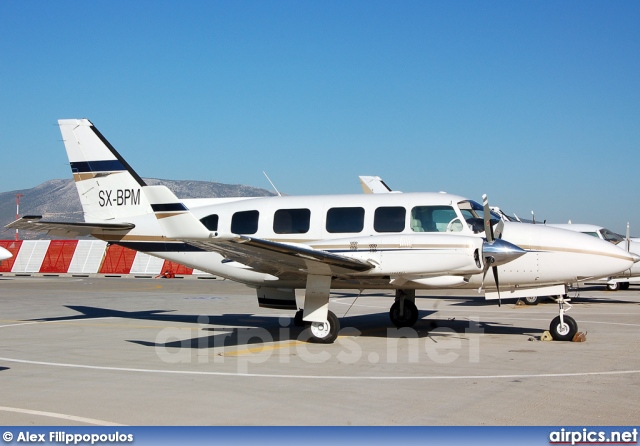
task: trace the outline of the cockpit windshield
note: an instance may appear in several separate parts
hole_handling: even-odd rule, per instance
[[[478,203],[472,200],[466,200],[458,203],[458,205],[463,216],[475,234],[484,231],[484,207]],[[494,225],[498,223],[501,219],[500,215],[490,210],[490,216],[491,224]]]
[[[604,240],[608,241],[614,244],[617,244],[621,242],[626,239],[621,235],[616,233],[615,233],[607,229],[602,228],[600,231]]]

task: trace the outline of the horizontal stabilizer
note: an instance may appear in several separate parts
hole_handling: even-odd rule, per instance
[[[122,223],[118,224],[106,223],[61,222],[49,221],[42,221],[42,216],[25,216],[5,226],[5,228],[24,230],[46,233],[50,235],[75,237],[76,236],[87,236],[98,232],[111,231],[127,231],[133,229],[136,225],[129,223]]]

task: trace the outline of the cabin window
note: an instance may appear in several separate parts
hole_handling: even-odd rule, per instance
[[[462,225],[453,207],[449,206],[417,206],[412,209],[411,214],[411,229],[415,232],[458,232],[462,230]]]
[[[211,231],[217,231],[218,229],[218,224],[219,218],[217,214],[213,214],[200,219],[200,220],[205,227]]]
[[[330,233],[357,233],[362,231],[364,226],[364,209],[360,207],[342,207],[328,209],[326,221],[326,230]]]
[[[258,226],[259,212],[256,210],[249,211],[243,211],[234,213],[232,217],[231,226],[231,232],[235,234],[254,234],[258,231]]]
[[[301,234],[309,232],[310,222],[310,209],[280,209],[275,212],[274,216],[273,229],[274,233],[281,234]]]
[[[374,230],[377,232],[402,232],[405,227],[406,208],[402,207],[380,207],[375,210],[374,219]]]

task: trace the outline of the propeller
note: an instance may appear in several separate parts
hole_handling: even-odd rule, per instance
[[[485,276],[491,266],[498,295],[498,303],[501,307],[501,302],[498,271],[498,266],[512,261],[526,253],[523,249],[506,241],[501,239],[504,227],[504,222],[501,218],[496,226],[495,234],[491,220],[491,215],[487,195],[483,195],[484,224],[486,240],[483,246],[483,256],[485,260],[484,265],[482,283],[479,292],[484,286]]]
[[[627,252],[630,252],[630,226],[629,222],[627,222],[626,235],[626,248]]]

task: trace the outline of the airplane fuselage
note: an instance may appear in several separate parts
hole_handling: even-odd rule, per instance
[[[477,217],[471,201],[456,195],[441,193],[406,193],[402,194],[293,196],[226,199],[184,200],[187,207],[212,233],[244,235],[284,243],[298,244],[363,260],[375,265],[373,269],[345,277],[333,276],[333,286],[344,288],[399,288],[425,289],[446,287],[477,288],[483,284],[483,265],[477,263],[474,254],[481,246],[484,232],[475,232],[467,220]],[[633,264],[628,255],[619,248],[590,236],[555,228],[506,222],[502,238],[526,250],[526,255],[499,267],[501,287],[510,288],[542,286],[551,283],[569,284],[623,270]],[[155,218],[151,216],[123,237],[108,237],[126,246],[185,264],[210,273],[255,286],[304,287],[304,279],[300,277],[280,278],[253,270],[244,263],[225,261],[223,256],[214,252],[204,252],[182,242],[174,242],[164,238]],[[485,288],[494,289],[493,280],[484,279]]]

